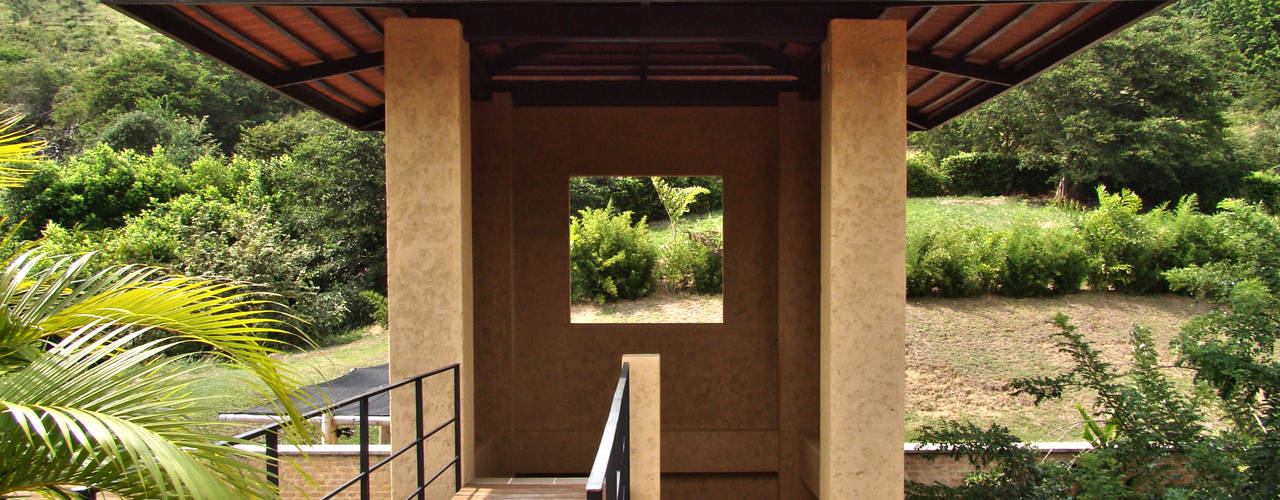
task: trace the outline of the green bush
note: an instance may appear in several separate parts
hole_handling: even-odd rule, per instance
[[[1014,297],[1033,297],[1074,292],[1078,291],[1090,269],[1090,262],[1080,238],[1071,230],[1044,228],[1031,222],[1018,222],[1002,235],[1003,262],[999,269],[999,285],[1002,294]]]
[[[1144,217],[1138,213],[1142,206],[1142,200],[1130,190],[1124,189],[1115,194],[1108,193],[1103,185],[1097,188],[1099,203],[1098,209],[1085,213],[1079,220],[1079,230],[1094,261],[1089,276],[1089,282],[1095,289],[1104,290],[1111,288],[1120,291],[1135,293],[1153,293],[1167,290],[1167,285],[1162,272],[1172,267],[1172,235],[1159,224],[1161,209]]]
[[[64,227],[79,227],[89,230],[120,227],[127,215],[136,214],[156,203],[163,202],[190,191],[181,178],[181,171],[170,163],[163,152],[148,154],[131,151],[115,152],[104,144],[71,158],[65,165],[46,163],[39,165],[37,174],[23,187],[8,190],[3,194],[5,214],[13,220],[27,220],[18,237],[29,240],[51,220]]]
[[[956,194],[978,196],[993,196],[1007,193],[1011,188],[1011,180],[1019,162],[1015,157],[982,151],[981,153],[962,153],[945,158],[941,163],[941,169],[947,174],[952,191]]]
[[[976,226],[948,227],[939,226],[912,229],[908,231],[906,258],[907,270],[907,295],[912,296],[923,296],[935,293],[949,297],[977,295],[989,291],[998,268],[995,264],[993,248],[998,247],[998,238],[988,229]]]
[[[1260,203],[1267,207],[1272,213],[1276,213],[1280,206],[1280,174],[1266,171],[1257,171],[1247,175],[1242,179],[1241,194],[1247,200],[1254,203]]]
[[[602,209],[584,209],[570,222],[570,254],[572,293],[573,300],[590,300],[602,303],[609,300],[638,298],[646,296],[651,292],[657,251],[649,236],[644,217],[632,225],[630,212],[617,213],[611,204]]]
[[[669,291],[676,291],[686,289],[694,286],[694,278],[702,259],[702,245],[684,235],[679,235],[658,248],[659,259],[656,265],[655,272],[658,278]]]
[[[585,209],[602,207],[611,202],[618,212],[631,212],[634,223],[644,217],[648,220],[663,220],[668,216],[649,177],[571,177],[569,181],[570,203],[570,214],[576,214]],[[690,213],[702,213],[723,208],[723,182],[721,177],[662,177],[661,179],[674,188],[697,187],[707,188],[708,192],[689,205]]]
[[[941,196],[947,192],[948,178],[938,165],[936,160],[930,153],[915,153],[907,156],[907,194],[911,197],[926,197]]]
[[[709,294],[717,294],[723,292],[723,259],[716,250],[705,244],[700,244],[698,264],[693,277],[694,289],[700,293]],[[723,253],[723,245],[720,233],[716,232],[702,233],[706,240],[713,244]]]
[[[371,317],[378,325],[384,328],[388,328],[388,305],[387,298],[378,292],[370,290],[359,291],[359,296],[363,299],[372,310]]]

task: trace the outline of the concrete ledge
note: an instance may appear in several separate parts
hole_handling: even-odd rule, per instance
[[[277,448],[281,455],[331,456],[354,456],[360,454],[360,446],[353,444],[338,444],[336,445],[306,445],[302,446],[288,445],[282,445]],[[370,455],[387,456],[391,454],[391,444],[370,444],[369,449]],[[236,448],[265,454],[265,447],[253,445],[237,445]]]

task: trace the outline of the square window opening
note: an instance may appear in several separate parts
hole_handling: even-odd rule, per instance
[[[570,323],[723,323],[724,245],[723,220],[723,179],[719,177],[672,177],[608,176],[604,177],[573,177],[569,179],[570,205],[569,230],[570,280]]]

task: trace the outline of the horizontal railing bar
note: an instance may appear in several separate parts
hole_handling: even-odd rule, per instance
[[[452,467],[456,466],[460,466],[460,456],[455,455],[454,459],[447,463],[444,468],[439,471],[423,484],[422,489],[424,489]]]
[[[442,469],[438,472],[429,480],[424,483],[416,490],[410,493],[411,494],[407,496],[402,500],[409,500],[425,490],[432,482],[449,469],[449,468],[460,464],[460,457],[455,456],[454,460],[450,462]],[[459,489],[462,487],[459,484]]]
[[[301,415],[301,419],[309,419],[323,414],[334,409],[356,403],[363,399],[393,390],[411,383],[416,380],[420,380],[452,370],[459,368],[459,364],[455,363],[450,365],[387,385],[331,404],[323,408],[316,409]],[[274,423],[257,428],[235,436],[236,439],[247,440],[256,438],[268,431],[281,425],[280,423]]]
[[[417,444],[424,441],[450,424],[456,422],[453,418],[428,433],[413,441],[403,448],[393,453],[385,459],[370,467],[368,472],[372,473],[387,463],[411,449],[417,446]]]
[[[586,488],[588,492],[597,492],[602,491],[604,484],[612,450],[616,437],[618,424],[629,376],[629,365],[624,363],[621,375],[610,407],[610,411],[604,432],[588,479]]]

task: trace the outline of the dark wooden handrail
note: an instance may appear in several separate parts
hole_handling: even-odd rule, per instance
[[[599,448],[587,482],[586,491],[588,500],[629,500],[630,478],[630,431],[629,398],[630,394],[629,373],[629,363],[623,363],[621,372]]]

